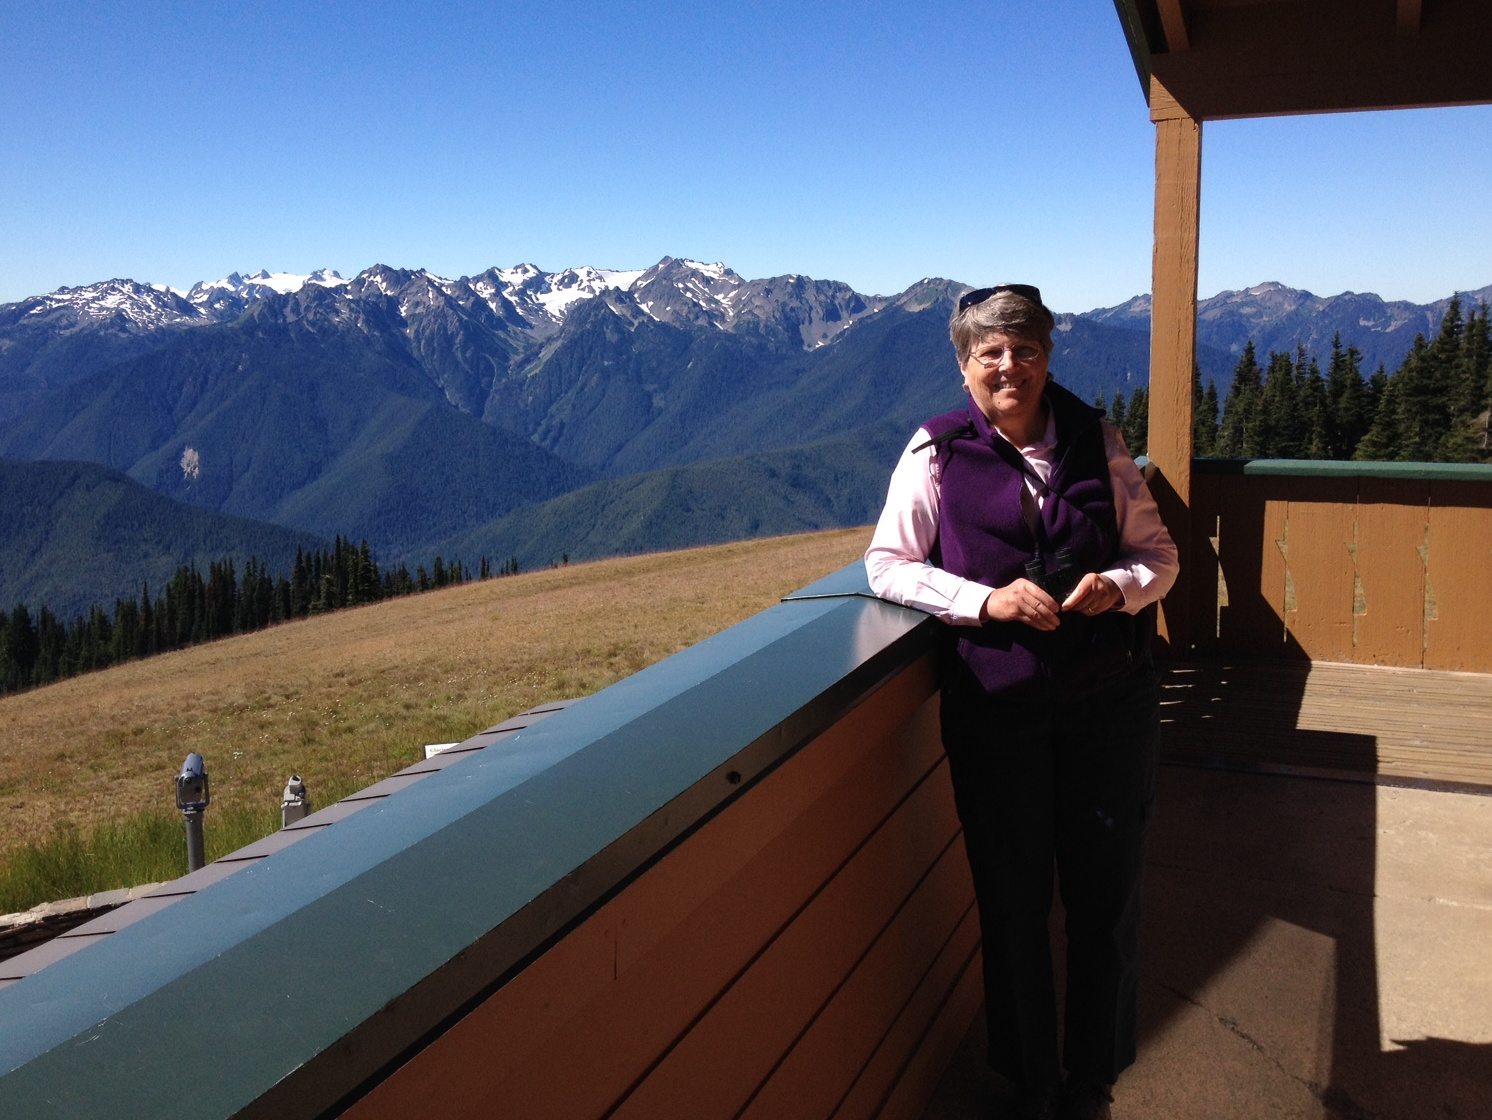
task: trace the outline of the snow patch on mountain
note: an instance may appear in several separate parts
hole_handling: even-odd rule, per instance
[[[128,279],[113,279],[79,287],[63,287],[51,293],[21,301],[26,317],[61,318],[78,326],[105,325],[130,331],[145,331],[190,323],[203,317],[201,311],[171,289],[142,284]]]

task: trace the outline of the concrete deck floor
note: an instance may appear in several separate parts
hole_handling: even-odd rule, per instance
[[[1145,895],[1138,1060],[1115,1087],[1115,1120],[1339,1118],[1343,1120],[1492,1119],[1492,797],[1168,766],[1161,768]],[[980,1012],[923,1120],[1002,1117],[1008,1109],[1007,1090],[983,1065],[984,1029]]]

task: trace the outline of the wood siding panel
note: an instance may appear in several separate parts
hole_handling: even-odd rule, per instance
[[[600,1117],[807,899],[941,756],[930,658],[899,676],[779,768],[355,1105],[348,1114],[360,1118],[412,1116],[436,1098],[448,1116],[488,1116],[495,1107],[522,1116]]]
[[[1316,660],[1349,661],[1353,659],[1354,548],[1357,510],[1357,479],[1312,479],[1291,481],[1306,493],[1289,502],[1284,530],[1286,568],[1284,618],[1287,630],[1306,656]]]
[[[881,789],[899,782],[905,790],[941,756],[937,714],[937,677],[934,659],[927,656],[892,681],[763,781],[750,795],[708,825],[698,838],[709,842],[685,844],[670,854],[668,875],[644,876],[629,889],[630,906],[617,923],[617,971],[624,972],[729,878],[749,862],[751,855],[810,811],[832,789],[843,784],[848,774],[875,752],[882,757]]]
[[[852,1086],[891,1023],[915,994],[958,929],[974,914],[973,889],[962,844],[955,839],[878,938],[843,985],[814,1019],[742,1114],[742,1120],[769,1120],[790,1115],[828,1117]]]
[[[1455,482],[1431,483],[1431,504],[1428,514],[1429,530],[1427,585],[1432,597],[1433,610],[1428,612],[1425,668],[1486,673],[1492,672],[1492,590],[1488,590],[1492,569],[1492,496],[1485,487]]]
[[[1220,479],[1220,560],[1228,590],[1228,604],[1220,613],[1222,635],[1220,644],[1228,650],[1278,658],[1289,653],[1284,618],[1286,583],[1285,560],[1278,543],[1285,539],[1289,479],[1230,476]]]
[[[915,1120],[970,1026],[983,1001],[982,964],[977,916],[972,914],[937,962],[935,969],[897,1020],[846,1099],[834,1114],[834,1120]],[[967,944],[962,954],[956,948]]]
[[[1192,570],[1189,601],[1192,618],[1190,632],[1193,648],[1204,655],[1218,647],[1218,616],[1221,594],[1217,545],[1221,478],[1216,475],[1194,473],[1192,477],[1192,505],[1190,522],[1192,545],[1189,556]]]
[[[612,1115],[619,1120],[653,1120],[657,1117],[726,1118],[736,1116],[936,860],[958,835],[958,824],[944,766],[924,781],[712,1006]]]
[[[1354,659],[1363,663],[1423,668],[1425,632],[1425,572],[1421,549],[1425,546],[1428,526],[1429,483],[1425,481],[1365,478],[1360,479],[1357,548],[1357,566],[1362,588],[1363,612],[1356,620]]]

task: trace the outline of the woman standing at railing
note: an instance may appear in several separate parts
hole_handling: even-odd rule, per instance
[[[990,1065],[1016,1085],[1022,1116],[1083,1120],[1110,1116],[1111,1086],[1135,1056],[1136,946],[1141,871],[1153,786],[1159,691],[1149,652],[1155,606],[1177,577],[1177,553],[1143,480],[1115,428],[1048,376],[1054,318],[1033,286],[1009,284],[964,293],[949,326],[970,403],[922,425],[898,463],[866,561],[871,586],[879,596],[930,612],[952,625],[942,672],[942,732],[981,916]],[[1059,1051],[1049,927],[1054,859],[1067,918],[1067,995],[1063,1045]]]

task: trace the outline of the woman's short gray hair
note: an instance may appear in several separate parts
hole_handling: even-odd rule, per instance
[[[1055,325],[1054,314],[1043,304],[1010,290],[1002,290],[955,312],[950,321],[950,336],[956,350],[960,367],[966,362],[972,350],[984,338],[993,334],[1005,334],[1036,341],[1049,356],[1053,348],[1051,333]]]

